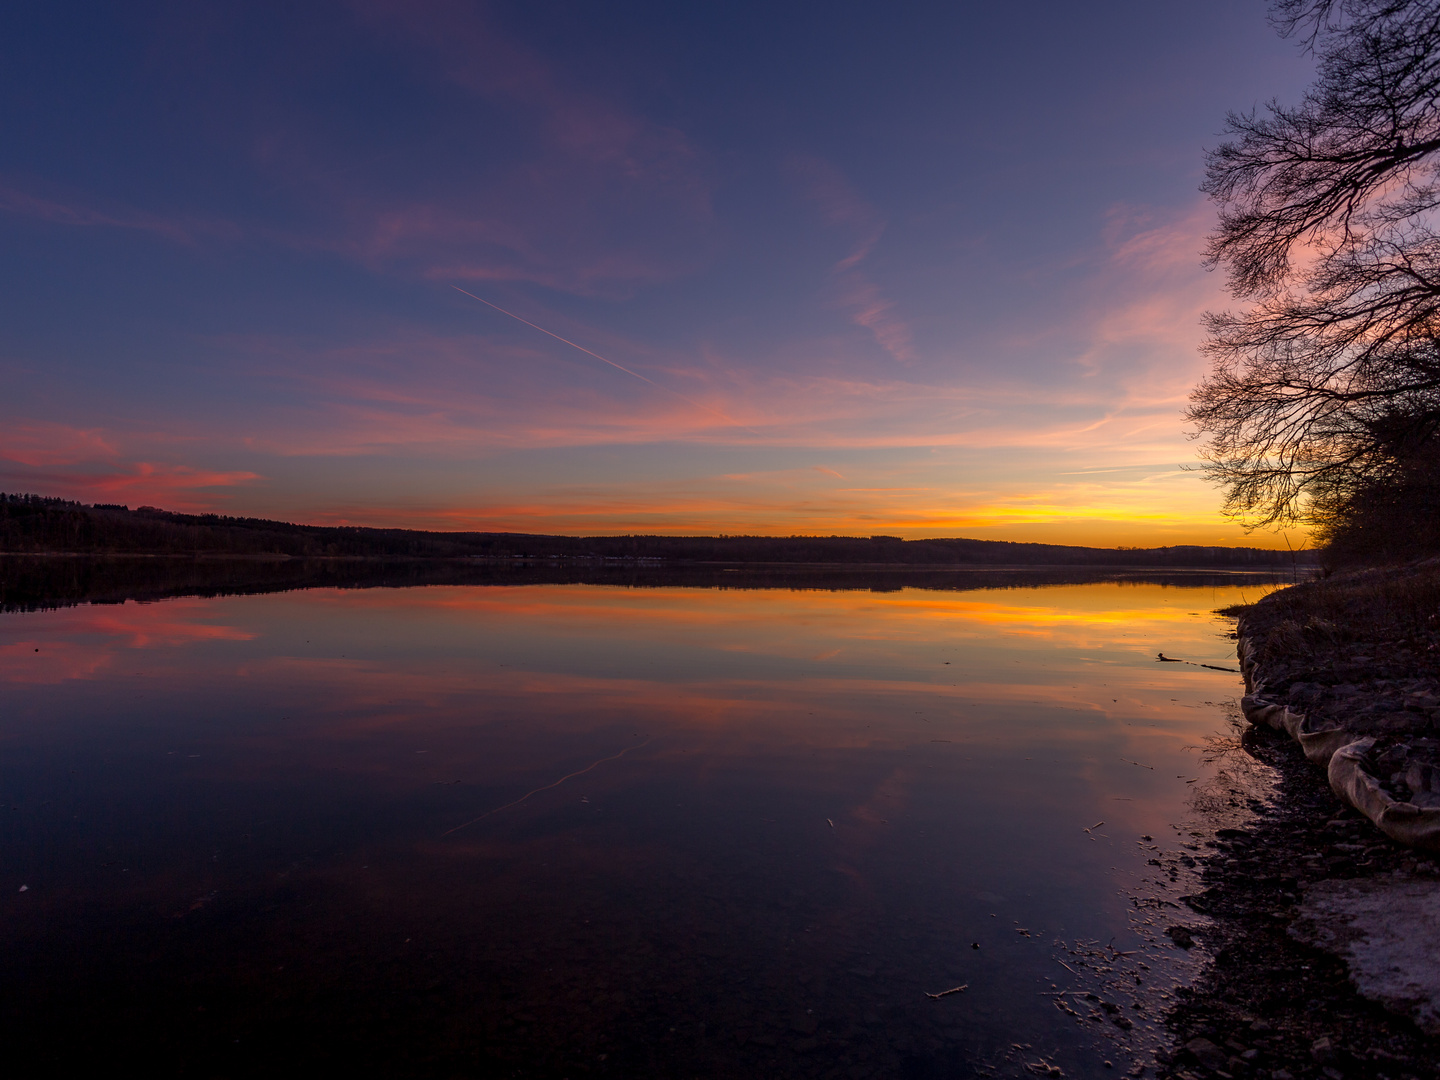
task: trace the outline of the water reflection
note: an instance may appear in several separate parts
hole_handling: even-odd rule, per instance
[[[1047,1057],[1074,1076],[1139,1062],[1182,955],[1139,925],[1176,889],[1150,862],[1208,770],[1196,748],[1223,728],[1237,675],[1154,660],[1157,653],[1228,667],[1232,645],[1212,610],[1264,592],[1254,579],[1210,578],[1180,586],[1133,580],[997,590],[801,591],[537,584],[297,591],[0,615],[0,781],[4,792],[5,1036],[13,1052],[57,1073],[91,1061],[145,1061],[150,1072],[204,1075],[336,1066],[389,1075],[950,1076]],[[1139,988],[1099,1023],[1042,995],[1075,987],[1078,960],[1057,943],[1114,939],[1148,965]]]

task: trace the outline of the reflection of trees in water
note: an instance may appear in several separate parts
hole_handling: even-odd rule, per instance
[[[472,560],[294,559],[119,556],[75,557],[0,555],[0,611],[40,610],[82,603],[115,603],[189,596],[243,595],[311,588],[394,588],[437,585],[496,586],[579,584],[647,588],[677,587],[734,590],[764,589],[893,592],[906,588],[945,591],[1013,589],[1103,583],[1216,587],[1284,580],[1284,571],[1138,570],[1111,568],[920,569],[817,566],[747,566],[740,568],[583,564],[561,561],[484,562]]]

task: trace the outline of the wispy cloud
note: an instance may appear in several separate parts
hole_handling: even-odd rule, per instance
[[[706,263],[715,249],[711,170],[706,156],[680,129],[648,119],[617,91],[580,86],[546,57],[497,27],[477,5],[435,0],[414,3],[356,0],[349,7],[382,48],[451,105],[458,94],[478,131],[501,123],[507,131],[505,151],[476,166],[474,146],[430,147],[405,177],[385,169],[348,167],[302,117],[289,117],[263,143],[263,165],[291,192],[332,222],[329,229],[288,236],[291,243],[341,253],[375,269],[447,281],[532,283],[583,295],[627,296],[639,286],[691,273]]]
[[[302,93],[279,101],[260,90],[235,103],[238,130],[224,133],[251,150],[245,166],[256,170],[248,198],[226,193],[233,211],[213,215],[139,208],[93,192],[55,193],[43,179],[0,179],[0,213],[62,227],[133,230],[185,245],[244,241],[276,250],[340,255],[380,273],[442,281],[526,282],[585,296],[626,297],[642,286],[691,274],[706,265],[718,248],[709,157],[682,131],[627,104],[622,89],[583,85],[545,56],[496,26],[476,4],[442,1],[353,0],[346,40],[354,42],[356,28],[397,72],[413,107],[422,102],[464,115],[449,140],[415,149],[347,145],[333,130],[333,114]],[[202,27],[177,40],[203,53],[213,44]],[[187,72],[200,89],[224,77],[223,69]],[[320,53],[317,68],[344,60]],[[487,141],[497,128],[505,133],[495,149]]]
[[[785,171],[804,196],[818,211],[827,227],[844,230],[852,237],[852,248],[832,267],[836,304],[847,311],[852,322],[868,330],[878,345],[898,361],[907,362],[913,359],[912,333],[907,323],[896,314],[894,302],[860,269],[885,232],[886,223],[877,210],[864,201],[840,172],[831,164],[817,157],[794,155],[786,162]]]
[[[62,201],[36,195],[11,183],[0,182],[0,212],[62,226],[89,228],[111,228],[149,233],[178,244],[192,245],[202,240],[236,240],[240,235],[239,226],[223,220],[181,215],[172,216],[158,214],[132,207],[113,206],[103,209],[75,200]]]
[[[1214,223],[1214,211],[1207,203],[1199,201],[1182,211],[1163,214],[1151,209],[1120,205],[1111,208],[1104,231],[1106,248],[1096,284],[1105,299],[1097,306],[1091,325],[1092,346],[1079,360],[1092,370],[1104,365],[1106,354],[1122,346],[1143,345],[1157,366],[1165,364],[1180,383],[1190,384],[1201,363],[1196,348],[1201,336],[1201,313],[1224,296],[1223,279],[1201,269],[1201,253]],[[1182,369],[1174,371],[1177,356],[1183,358]]]
[[[230,367],[278,395],[274,406],[244,415],[244,425],[217,418],[210,439],[232,438],[250,450],[284,455],[323,456],[402,451],[454,457],[488,450],[670,443],[715,446],[830,449],[960,447],[1111,455],[1120,461],[1187,456],[1176,419],[1178,388],[1170,381],[1150,386],[1146,366],[1107,371],[1102,378],[1057,378],[1040,387],[1022,379],[973,382],[954,379],[803,372],[804,363],[786,355],[732,359],[712,348],[699,360],[555,317],[569,338],[588,343],[678,390],[675,394],[630,378],[536,335],[534,344],[489,334],[441,334],[413,325],[347,345],[319,345],[307,340],[255,335],[213,341]]]

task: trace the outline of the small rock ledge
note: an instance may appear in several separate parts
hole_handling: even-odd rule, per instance
[[[1307,759],[1325,770],[1335,795],[1371,820],[1391,839],[1410,847],[1440,852],[1440,671],[1435,671],[1440,652],[1440,606],[1433,606],[1431,592],[1440,586],[1440,567],[1428,562],[1404,571],[1375,571],[1298,585],[1268,597],[1240,614],[1237,651],[1247,691],[1241,704],[1246,721],[1286,733],[1299,743]],[[1345,601],[1352,601],[1357,618],[1344,618]]]

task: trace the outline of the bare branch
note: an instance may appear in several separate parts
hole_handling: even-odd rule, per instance
[[[1205,349],[1214,367],[1194,392],[1187,419],[1194,424],[1206,476],[1225,487],[1227,512],[1252,527],[1289,524],[1335,513],[1356,492],[1412,466],[1418,455],[1435,454],[1440,422],[1440,237],[1434,226],[1440,191],[1440,0],[1276,0],[1271,20],[1282,35],[1296,37],[1318,60],[1317,80],[1295,108],[1272,103],[1260,113],[1230,115],[1227,140],[1210,153],[1204,190],[1220,205],[1219,223],[1207,250],[1208,264],[1225,268],[1235,297],[1250,304],[1243,312],[1208,315]]]

